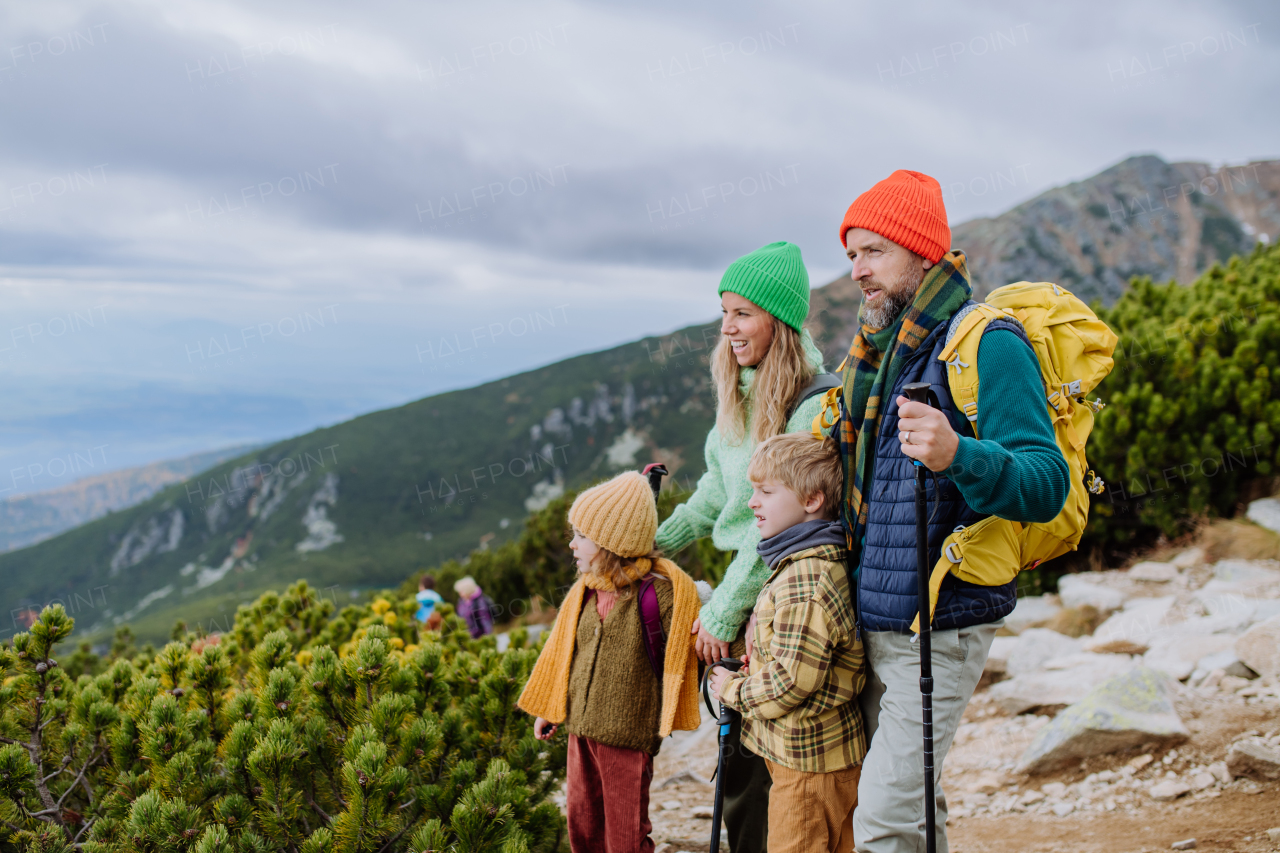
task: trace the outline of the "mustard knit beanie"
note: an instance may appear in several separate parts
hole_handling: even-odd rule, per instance
[[[653,549],[658,526],[658,518],[655,500],[649,484],[642,474],[630,470],[580,493],[571,506],[568,516],[570,524],[600,547],[626,558],[644,556]]]

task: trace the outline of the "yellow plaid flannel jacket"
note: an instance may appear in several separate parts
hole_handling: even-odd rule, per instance
[[[865,681],[863,645],[856,631],[846,567],[847,549],[833,545],[820,545],[784,557],[759,594],[754,611],[753,652],[747,674],[730,679],[723,686],[722,701],[743,713],[742,744],[757,754],[796,771],[821,773],[836,771],[860,764],[867,750],[864,724],[857,697]]]

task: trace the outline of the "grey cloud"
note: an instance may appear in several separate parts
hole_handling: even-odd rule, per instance
[[[832,236],[843,208],[857,192],[896,166],[920,166],[956,189],[953,214],[995,212],[1067,176],[1090,173],[1145,143],[1144,119],[1167,131],[1184,124],[1174,93],[1214,85],[1242,61],[1260,69],[1276,64],[1275,44],[1258,38],[1231,57],[1193,54],[1141,97],[1118,86],[1114,69],[1133,57],[1276,17],[1260,5],[1225,5],[1177,14],[1131,13],[1116,27],[1100,28],[1076,10],[937,7],[938,14],[908,20],[892,8],[734,6],[732,10],[574,6],[514,7],[507,17],[462,8],[430,9],[402,5],[357,15],[341,5],[279,6],[240,37],[168,23],[153,7],[102,3],[83,7],[78,20],[52,30],[20,29],[14,43],[48,44],[57,32],[100,32],[102,43],[63,55],[30,58],[33,75],[0,88],[0,106],[11,119],[0,132],[4,158],[40,174],[104,162],[117,174],[161,176],[184,190],[153,203],[196,229],[236,216],[317,225],[356,233],[390,233],[532,252],[550,258],[711,268],[760,242],[788,235],[838,253]],[[800,177],[793,185],[749,198],[742,181],[787,169]],[[981,190],[987,176],[1019,175],[1000,195]],[[367,70],[379,60],[363,43],[395,45],[385,67]],[[117,261],[90,239],[67,251]],[[135,188],[121,180],[112,192],[126,196]],[[1255,76],[1258,94],[1275,85]],[[19,248],[8,261],[31,258]]]
[[[355,4],[221,0],[200,4],[110,1],[6,6],[0,52],[0,309],[15,324],[53,312],[21,301],[111,306],[111,336],[48,352],[27,346],[6,381],[6,397],[23,400],[21,431],[47,431],[57,446],[72,446],[78,423],[111,422],[119,452],[145,456],[149,448],[263,437],[237,430],[254,421],[265,431],[301,428],[361,408],[394,403],[711,316],[718,273],[732,258],[773,239],[796,241],[813,271],[845,268],[835,229],[853,197],[895,168],[923,169],[941,180],[953,224],[1008,209],[1048,188],[1091,175],[1135,152],[1234,162],[1277,155],[1280,14],[1266,2],[1023,5],[988,2],[901,4],[648,3]],[[323,301],[358,307],[340,335],[264,356],[257,369],[191,371],[175,346]],[[413,348],[564,300],[574,305],[571,331],[492,346],[475,359],[416,362]],[[138,387],[134,422],[112,407],[113,392]],[[192,417],[180,422],[169,403],[188,395]],[[101,166],[101,180],[88,186],[79,177]]]

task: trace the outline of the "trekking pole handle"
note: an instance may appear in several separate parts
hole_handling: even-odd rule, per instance
[[[923,382],[916,382],[903,386],[903,391],[910,401],[922,403],[929,405],[928,396],[931,384]],[[922,467],[922,463],[918,460],[913,460],[913,465],[918,468]]]
[[[711,671],[716,667],[722,667],[733,672],[737,672],[745,665],[742,660],[733,658],[724,658],[709,666],[705,667],[700,687],[704,702],[709,712],[717,718],[723,714],[725,709],[723,705],[719,715],[712,706],[709,689],[709,682]]]
[[[903,387],[903,391],[910,401],[924,403],[928,406],[928,393],[931,386],[929,383],[921,382],[907,384]]]
[[[669,473],[668,469],[661,463],[650,463],[644,468],[642,473],[647,479],[656,501],[660,493],[662,477]]]

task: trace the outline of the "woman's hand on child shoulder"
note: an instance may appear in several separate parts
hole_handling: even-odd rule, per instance
[[[701,625],[700,618],[695,618],[690,632],[697,635],[695,642],[695,655],[707,665],[712,665],[718,660],[728,657],[729,653],[729,644],[717,638]]]
[[[534,725],[534,731],[535,737],[539,740],[549,740],[556,733],[558,726],[541,717],[536,717]]]

